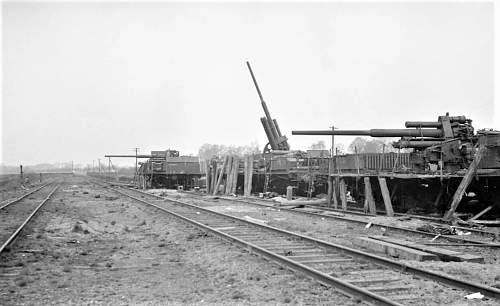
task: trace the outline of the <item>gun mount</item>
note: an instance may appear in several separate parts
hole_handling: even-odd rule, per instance
[[[260,119],[269,142],[265,145],[264,151],[265,153],[270,151],[270,149],[275,150],[282,150],[286,151],[290,150],[290,148],[286,136],[282,135],[277,122],[276,119],[272,119],[257,82],[248,60],[246,63],[251,75],[253,82],[255,86],[261,102],[261,104],[265,114],[265,117],[261,117]]]
[[[438,168],[448,172],[452,172],[468,167],[474,158],[475,153],[479,144],[486,138],[491,142],[494,137],[499,137],[492,135],[474,134],[474,129],[471,124],[472,120],[468,119],[464,116],[450,116],[448,113],[444,116],[439,116],[437,121],[408,121],[405,123],[406,129],[382,129],[360,130],[331,130],[309,131],[292,131],[292,135],[358,135],[376,137],[402,137],[397,141],[393,142],[393,147],[398,149],[407,148],[415,151],[411,154],[412,163],[416,168],[417,171],[426,171],[432,163]],[[500,162],[492,162],[488,167],[497,168],[500,166]]]

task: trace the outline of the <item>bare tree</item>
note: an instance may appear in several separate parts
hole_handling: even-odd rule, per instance
[[[321,140],[316,143],[314,143],[308,148],[311,150],[326,150],[326,146],[324,141]]]

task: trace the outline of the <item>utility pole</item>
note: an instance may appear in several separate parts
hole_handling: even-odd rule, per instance
[[[99,175],[101,172],[101,166],[100,159],[98,159],[98,169]]]
[[[95,172],[95,160],[93,160],[92,163],[92,172]]]
[[[136,147],[132,149],[136,150],[135,151],[135,166],[134,181],[134,185],[136,182],[136,178],[138,174],[138,159],[137,157],[138,153],[138,149],[140,148]]]

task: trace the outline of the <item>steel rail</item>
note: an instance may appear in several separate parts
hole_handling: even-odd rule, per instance
[[[17,198],[10,200],[11,201],[7,200],[9,202],[5,204],[1,206],[0,205],[0,210],[5,208],[10,205],[20,201],[21,200],[39,190],[50,184],[50,182],[45,184],[44,184],[33,190]]]
[[[345,211],[340,209],[337,209],[329,207],[319,206],[304,204],[304,207],[326,211],[330,211],[355,215],[364,216],[362,217],[384,215],[383,211],[377,211],[376,215],[368,214],[361,212],[362,208],[352,207],[348,207],[349,209]],[[412,214],[400,213],[395,212],[394,215],[400,217],[407,217],[424,220],[425,221],[434,222],[438,224],[444,224],[448,223],[441,218],[426,216]],[[482,235],[489,235],[495,237],[499,234],[494,232],[461,226],[452,226],[457,229],[470,231]],[[223,196],[219,197],[230,201],[237,201],[250,204],[266,206],[270,206],[273,204],[264,203],[260,203],[254,202],[244,199],[237,199],[227,198]],[[200,195],[187,191],[182,192],[195,197],[200,197]],[[279,208],[283,209],[292,210],[286,208]],[[302,211],[293,211],[299,213]]]
[[[355,223],[366,225],[371,223],[371,226],[376,226],[401,232],[408,233],[423,235],[430,237],[436,237],[460,243],[466,243],[475,244],[479,247],[485,247],[500,248],[500,244],[495,244],[487,242],[468,239],[460,237],[461,238],[448,235],[440,235],[432,233],[416,230],[378,223],[367,221],[355,219],[343,216],[327,215],[312,212],[302,211],[298,211],[290,208],[280,207],[276,207],[266,204],[253,202],[241,199],[232,199],[224,197],[219,198],[229,201],[233,201],[258,206],[277,209],[287,211],[293,213],[302,214],[310,216],[334,219]],[[166,199],[166,198],[139,190],[133,189],[131,190],[162,199]]]
[[[376,215],[370,214],[366,214],[360,211],[356,208],[351,207],[351,208],[345,211],[344,210],[327,207],[319,206],[307,205],[306,203],[305,207],[313,208],[322,210],[327,211],[331,211],[356,215],[365,216],[382,216],[386,213],[378,210]],[[440,218],[412,214],[398,213],[394,213],[395,216],[400,217],[406,217],[424,220],[425,221],[433,222],[437,224],[447,224],[447,222]],[[451,226],[457,229],[470,231],[482,235],[490,235],[494,237],[498,234],[497,233],[478,229],[461,226]]]
[[[145,204],[149,205],[178,218],[190,224],[212,233],[228,241],[238,244],[250,252],[254,252],[280,264],[288,267],[296,271],[301,272],[323,284],[335,287],[338,290],[351,297],[361,298],[366,301],[378,305],[403,305],[359,287],[311,268],[296,261],[290,259],[249,242],[243,240],[191,219],[147,201],[133,196],[111,187],[108,187],[118,193]],[[189,208],[199,209],[195,205]],[[168,199],[168,200],[180,204],[176,201]],[[254,223],[249,223],[253,225]]]
[[[473,292],[480,292],[487,296],[500,300],[500,290],[493,287],[488,286],[471,282],[464,281],[445,275],[440,274],[430,271],[415,267],[389,259],[340,245],[325,241],[266,225],[252,222],[229,215],[204,208],[177,200],[165,198],[140,191],[135,189],[127,188],[127,189],[145,194],[185,206],[186,206],[212,214],[227,218],[254,226],[270,230],[281,234],[285,234],[296,238],[300,238],[305,241],[311,242],[323,247],[336,249],[357,257],[361,257],[365,259],[393,269],[399,271],[410,273],[424,278],[446,284],[453,287]],[[114,190],[129,197],[151,205],[158,206],[144,200],[139,199],[110,187],[110,189]]]
[[[0,248],[0,253],[4,252],[7,247],[8,246],[16,239],[19,234],[39,210],[50,198],[55,192],[58,188],[60,186],[56,186],[49,194],[33,211],[28,217],[16,230],[7,240]]]
[[[456,242],[463,243],[477,244],[479,246],[496,248],[500,248],[500,244],[495,244],[483,241],[473,240],[461,237],[457,237],[448,235],[440,235],[436,234],[412,229],[399,227],[391,225],[387,225],[379,223],[361,220],[356,219],[343,216],[327,215],[312,212],[302,211],[298,211],[290,208],[280,207],[274,207],[270,205],[259,203],[252,202],[240,199],[229,199],[224,197],[220,197],[225,200],[239,202],[247,204],[284,210],[289,212],[319,217],[341,220],[349,222],[358,223],[364,225],[371,224],[371,226],[376,226],[402,232],[406,232],[423,235],[430,237],[434,237],[438,236],[441,238]],[[138,190],[136,191],[143,192]]]

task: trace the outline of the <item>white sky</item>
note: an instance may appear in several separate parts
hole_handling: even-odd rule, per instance
[[[494,72],[493,3],[471,3],[314,3],[240,3],[191,4],[173,3],[132,4],[105,3],[3,4],[2,73],[2,162],[13,165],[74,160],[79,163],[89,163],[107,153],[132,153],[131,147],[139,146],[142,152],[172,148],[184,154],[195,154],[203,143],[246,145],[256,140],[262,148],[267,141],[259,119],[264,114],[244,61],[250,60],[268,107],[294,149],[304,149],[321,138],[329,144],[330,137],[292,136],[291,129],[328,129],[332,124],[341,129],[403,128],[406,120],[437,120],[438,115],[465,115],[471,118],[476,129],[488,127],[500,129],[498,116],[494,116]],[[352,139],[336,137],[347,146]]]

